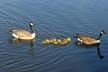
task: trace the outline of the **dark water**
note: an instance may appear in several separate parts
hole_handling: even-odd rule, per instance
[[[106,0],[0,0],[0,72],[104,72],[108,72],[108,34],[104,35],[100,44],[100,47],[98,48],[95,46],[91,47],[81,46],[76,45],[75,42],[76,41],[73,37],[74,34],[78,33],[92,36],[96,38],[97,38],[99,33],[103,28],[107,33],[108,31],[108,1]],[[30,31],[29,26],[28,24],[31,19],[35,25],[36,36],[36,40],[32,42],[30,41],[26,42],[13,40],[12,36],[8,32],[8,30],[13,29],[24,29]],[[68,45],[64,46],[59,46],[49,45],[47,46],[42,44],[41,41],[46,38],[57,37],[57,38],[61,38],[61,34],[64,34],[66,38],[67,37],[71,37],[72,39],[72,43]]]

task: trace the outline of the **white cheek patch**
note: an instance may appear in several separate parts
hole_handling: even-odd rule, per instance
[[[16,34],[12,34],[12,36],[18,39],[18,36]]]
[[[33,26],[33,23],[30,23],[31,26]]]
[[[104,32],[101,32],[101,34],[104,34]]]
[[[78,41],[82,43],[83,41],[81,39],[77,38]]]

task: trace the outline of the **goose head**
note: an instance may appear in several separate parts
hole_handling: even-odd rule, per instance
[[[31,21],[29,25],[30,26],[32,38],[35,38],[35,32],[33,27],[34,25]]]
[[[36,33],[34,31],[33,25],[34,27],[34,25],[31,21],[29,25],[32,33]]]
[[[33,27],[33,23],[31,21],[29,25],[31,26],[29,27]]]
[[[101,35],[106,34],[106,33],[103,29],[100,33]]]
[[[106,33],[103,29],[100,33],[99,38],[98,36],[97,40],[101,40],[100,39],[103,34],[107,34]]]

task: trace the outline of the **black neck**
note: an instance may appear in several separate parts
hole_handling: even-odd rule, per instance
[[[33,26],[30,26],[31,30],[31,33],[35,33],[34,32]]]
[[[101,40],[100,39],[102,35],[100,32],[99,38],[98,36],[97,40]]]

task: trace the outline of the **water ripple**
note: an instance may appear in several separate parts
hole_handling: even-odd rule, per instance
[[[100,53],[104,56],[105,56],[104,60],[100,61],[104,63],[98,64],[98,62],[100,62],[97,50],[95,47],[89,47],[87,48],[83,46],[78,46],[73,43],[76,41],[73,37],[73,35],[77,33],[92,36],[96,38],[101,29],[105,29],[106,33],[108,31],[107,28],[108,27],[107,22],[107,15],[105,15],[103,9],[99,8],[97,8],[97,7],[102,7],[95,4],[97,6],[96,8],[90,1],[83,1],[79,0],[75,1],[66,0],[68,1],[62,0],[57,0],[53,1],[47,0],[42,1],[38,0],[37,1],[31,0],[32,1],[26,0],[22,0],[24,1],[19,0],[15,0],[13,1],[10,0],[6,1],[1,1],[0,6],[0,39],[1,37],[0,44],[0,68],[1,68],[5,70],[10,70],[7,72],[15,72],[19,71],[24,72],[31,72],[29,71],[35,72],[33,71],[42,72],[51,72],[51,71],[55,72],[64,71],[62,72],[75,70],[76,71],[85,71],[83,72],[96,68],[97,69],[102,69],[100,65],[108,67],[106,63],[108,59],[107,56],[107,33],[106,36],[103,36],[102,41],[100,47]],[[34,43],[27,41],[28,42],[13,41],[12,37],[8,31],[12,29],[24,29],[28,31],[30,31],[29,25],[28,25],[31,20],[33,21],[36,33],[36,38]],[[41,43],[43,39],[50,38],[58,38],[62,39],[66,37],[71,37],[72,39],[72,43],[66,46],[45,45]],[[80,68],[79,64],[81,64]],[[75,67],[77,67],[77,70],[76,69]],[[89,63],[90,65],[87,64]],[[88,70],[86,71],[87,68]]]

